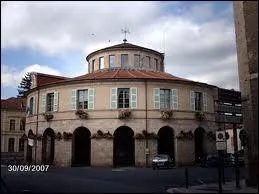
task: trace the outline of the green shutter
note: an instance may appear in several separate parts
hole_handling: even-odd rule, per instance
[[[95,89],[93,88],[89,88],[88,91],[88,109],[94,109],[94,105],[95,95]]]
[[[205,92],[203,92],[203,100],[202,98],[203,102],[203,111],[206,112],[208,111],[208,106],[207,97],[207,93]]]
[[[111,92],[110,90],[111,95],[110,95],[111,97],[110,104],[111,102],[110,107],[112,109],[116,109],[117,107],[117,88],[111,88]]]
[[[54,92],[54,104],[53,111],[56,112],[58,111],[58,105],[59,93],[58,92]]]
[[[153,91],[153,96],[154,108],[156,109],[160,109],[160,88],[154,88]]]
[[[195,92],[194,91],[190,91],[190,109],[193,111],[195,111]]]
[[[43,113],[46,112],[46,93],[42,94],[42,111]]]
[[[171,92],[171,98],[172,96],[171,100],[171,104],[172,102],[171,106],[173,110],[178,110],[179,109],[178,100],[179,96],[178,98],[178,89],[172,89]]]
[[[76,100],[77,90],[72,90],[71,93],[71,108],[72,110],[76,110],[77,106],[76,108],[76,102],[77,98]]]
[[[137,107],[137,88],[136,87],[132,87],[131,89],[130,87],[130,106],[132,109],[136,109]]]
[[[34,96],[33,99],[33,108],[32,113],[35,114],[36,114],[36,96]]]

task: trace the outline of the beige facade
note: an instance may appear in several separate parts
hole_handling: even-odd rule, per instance
[[[214,132],[218,128],[215,122],[214,107],[214,99],[216,99],[216,88],[203,85],[205,87],[178,83],[153,81],[147,82],[147,96],[145,93],[145,82],[141,81],[110,81],[102,82],[86,83],[52,87],[33,92],[28,95],[28,100],[32,97],[36,98],[35,105],[37,105],[38,93],[39,91],[39,105],[38,128],[36,133],[37,114],[27,117],[26,122],[26,130],[27,134],[30,129],[35,133],[43,135],[45,129],[49,128],[53,129],[55,133],[60,132],[60,133],[67,132],[73,133],[76,128],[83,126],[90,130],[92,136],[99,130],[113,134],[117,128],[124,125],[130,127],[134,132],[134,134],[139,133],[146,128],[146,121],[148,132],[153,132],[158,135],[158,130],[165,126],[169,126],[174,130],[175,136],[175,162],[180,165],[191,164],[194,160],[195,151],[194,140],[183,141],[176,138],[182,130],[186,132],[190,130],[194,133],[195,129],[200,126],[207,132],[211,131]],[[111,96],[110,90],[115,87],[118,88],[129,88],[133,87],[137,88],[137,108],[132,109],[132,115],[131,119],[125,120],[118,119],[118,113],[119,109],[112,109],[110,105]],[[175,109],[173,119],[164,122],[160,117],[161,115],[160,110],[154,108],[153,92],[154,88],[163,88],[170,89],[177,88],[179,93],[178,110]],[[94,101],[94,110],[86,110],[90,117],[86,120],[78,118],[71,106],[71,91],[77,89],[86,89],[89,88],[94,88],[95,92]],[[98,165],[113,166],[113,139],[100,139],[102,140],[91,139],[91,165]],[[205,112],[207,119],[206,121],[200,122],[195,119],[195,112],[190,109],[190,90],[207,93],[207,102],[208,108]],[[54,164],[64,166],[70,166],[72,155],[71,151],[72,147],[72,140],[66,141],[62,140],[58,141],[56,139]],[[48,122],[43,118],[42,99],[42,93],[57,92],[59,97],[58,100],[58,111],[53,113],[54,117],[52,121]],[[145,152],[147,143],[143,140],[135,140],[135,164],[145,166],[146,158]],[[150,165],[153,156],[157,153],[157,140],[149,140],[148,148],[150,153],[147,157]],[[215,152],[215,142],[208,140],[207,139],[204,148],[208,152]],[[38,149],[37,153],[38,162],[41,162],[42,141],[37,141]],[[146,109],[145,111],[147,97],[147,120],[145,119]]]
[[[94,53],[89,55],[88,59],[87,59],[89,64],[88,68],[89,72],[92,72],[92,67],[94,72],[95,71],[101,70],[99,65],[100,61],[100,58],[103,57],[104,59],[104,65],[103,69],[110,68],[110,56],[114,56],[115,58],[115,67],[122,67],[122,63],[121,59],[122,55],[127,55],[128,57],[128,63],[127,67],[132,68],[142,69],[156,71],[162,71],[164,70],[163,55],[156,53],[157,52],[139,50],[133,49],[135,50],[124,48],[126,49],[119,49],[110,51],[106,51]],[[138,64],[134,64],[134,58],[136,55],[139,56],[139,62]]]
[[[19,148],[19,142],[21,138],[25,131],[25,112],[23,112],[16,110],[11,110],[1,109],[1,152],[23,152],[20,147],[20,151]],[[9,149],[10,145],[9,144],[9,139],[12,138],[14,139],[14,149],[11,148],[11,150]],[[12,129],[10,129],[10,122],[13,122],[14,120],[14,130]],[[24,122],[24,124],[20,123],[23,122]],[[24,125],[22,128],[21,125]]]

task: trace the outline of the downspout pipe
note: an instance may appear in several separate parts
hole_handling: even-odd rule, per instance
[[[148,102],[147,97],[147,80],[145,80],[145,126],[146,134],[148,134],[147,119],[147,107],[148,109],[147,102]],[[148,138],[147,135],[145,139],[146,141],[146,148],[145,152],[146,160],[146,167],[148,167],[148,157],[149,153],[147,152],[148,150]]]
[[[35,165],[37,162],[36,163],[37,155],[37,150],[38,144],[37,146],[38,141],[37,143],[38,131],[38,122],[39,108],[39,91],[41,90],[38,90],[37,99],[37,108],[36,123],[36,131],[35,146]]]

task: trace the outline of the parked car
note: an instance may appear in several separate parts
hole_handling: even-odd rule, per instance
[[[201,159],[200,164],[201,167],[218,167],[219,161],[218,154],[214,153],[216,154],[209,154]],[[233,166],[234,164],[234,159],[232,155],[230,154],[224,154],[223,157],[224,166],[227,167]]]
[[[174,164],[174,162],[169,155],[164,154],[161,154],[157,155],[153,158],[152,163],[152,167],[153,169],[160,168],[172,168]]]

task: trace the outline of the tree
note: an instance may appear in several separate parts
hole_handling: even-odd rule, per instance
[[[33,73],[27,72],[25,76],[21,79],[23,80],[21,81],[19,86],[18,87],[18,95],[16,96],[20,97],[24,97],[29,90],[30,90],[32,83],[31,74]]]

